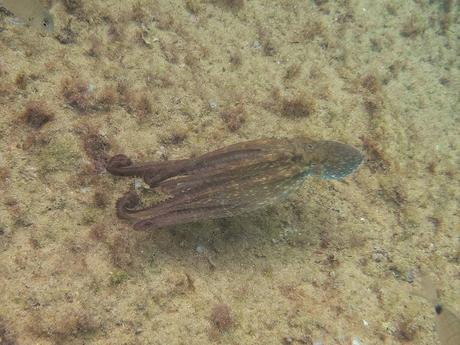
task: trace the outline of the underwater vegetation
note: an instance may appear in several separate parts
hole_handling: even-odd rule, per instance
[[[54,115],[45,103],[40,101],[32,101],[27,104],[24,112],[22,117],[25,123],[30,127],[34,129],[39,129],[47,123],[53,120]]]
[[[227,332],[233,327],[235,326],[235,321],[232,316],[232,312],[230,306],[226,304],[222,303],[217,303],[219,304],[214,305],[211,311],[210,322],[212,327],[209,331],[209,335],[212,340],[216,340],[220,334]]]
[[[18,343],[17,342],[13,335],[6,326],[5,322],[1,317],[0,319],[0,344],[5,345],[15,345]]]
[[[326,179],[340,179],[353,172],[362,162],[363,156],[357,149],[341,143],[330,141],[313,141],[301,136],[289,139],[262,139],[234,144],[195,158],[189,159],[155,162],[137,165],[124,155],[115,155],[108,163],[107,170],[114,175],[142,177],[149,186],[167,195],[167,199],[148,208],[136,208],[140,203],[140,198],[135,192],[129,192],[117,201],[117,213],[120,218],[136,221],[134,229],[152,229],[202,220],[234,216],[263,207],[285,198],[302,184],[307,176],[316,176]]]

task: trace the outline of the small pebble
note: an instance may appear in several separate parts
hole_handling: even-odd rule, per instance
[[[381,262],[388,258],[388,254],[384,249],[380,248],[374,248],[374,252],[372,254],[372,259],[376,262]]]
[[[293,339],[290,337],[288,336],[283,338],[283,343],[284,345],[288,345],[293,344]]]
[[[382,254],[378,253],[373,253],[372,255],[372,259],[376,262],[381,262],[383,261],[385,257]]]
[[[253,48],[258,49],[260,49],[262,47],[261,43],[257,40],[256,39],[253,43]]]
[[[354,337],[352,341],[352,345],[361,345],[361,343],[359,339],[360,338]]]
[[[210,102],[208,103],[211,110],[213,110],[217,109],[218,105],[216,101],[214,100],[210,100],[212,101],[208,101]]]
[[[134,182],[133,180],[135,190],[137,191],[141,189],[143,187],[144,183],[142,179],[136,178],[135,180],[134,178]]]
[[[411,270],[406,273],[406,281],[410,283],[413,283],[414,282],[415,274],[413,270]]]
[[[206,250],[205,246],[204,246],[200,244],[198,246],[197,244],[196,250],[199,254],[203,254]]]

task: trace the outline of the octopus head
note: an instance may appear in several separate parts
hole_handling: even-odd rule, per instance
[[[340,179],[354,172],[360,165],[363,159],[362,153],[354,147],[341,143],[333,141],[317,141],[306,143],[305,149],[310,162],[310,175],[314,175],[324,179]]]

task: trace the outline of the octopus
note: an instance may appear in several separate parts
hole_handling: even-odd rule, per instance
[[[107,164],[107,169],[112,175],[139,177],[153,190],[166,194],[167,198],[148,207],[142,207],[139,195],[133,191],[128,192],[116,202],[117,217],[133,222],[136,230],[155,229],[204,220],[231,217],[267,206],[284,199],[300,187],[306,178],[314,176],[324,179],[340,179],[354,172],[362,162],[363,156],[360,151],[349,145],[333,141],[321,140],[311,140],[305,137],[267,138],[237,143],[204,154],[196,158],[150,162],[142,164],[134,164],[127,156],[120,154],[113,156]]]

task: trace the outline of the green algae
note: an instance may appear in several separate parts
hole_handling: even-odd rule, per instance
[[[116,271],[111,273],[110,278],[110,285],[114,287],[120,285],[129,279],[129,274],[125,271],[119,270],[121,271]]]
[[[39,171],[43,174],[47,174],[62,171],[66,171],[66,172],[75,170],[79,167],[82,156],[81,150],[76,139],[71,134],[67,133],[61,136],[59,135],[51,139],[50,143],[46,145],[43,149],[41,149],[37,156]]]

